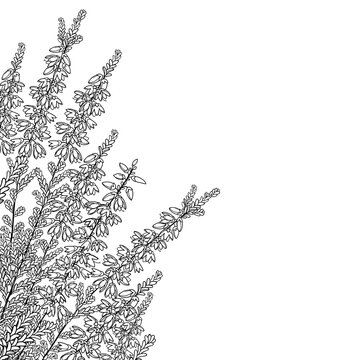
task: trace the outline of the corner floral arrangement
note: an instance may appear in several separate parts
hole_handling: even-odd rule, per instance
[[[52,359],[71,360],[97,359],[110,360],[141,360],[155,342],[154,335],[144,335],[143,318],[153,298],[151,290],[163,278],[160,270],[136,285],[132,283],[132,274],[142,272],[146,263],[156,262],[156,253],[167,248],[169,242],[177,238],[182,231],[184,222],[191,217],[204,215],[204,205],[219,194],[217,187],[197,198],[194,184],[178,207],[172,207],[161,213],[157,222],[150,227],[132,234],[130,247],[119,243],[116,254],[108,254],[106,240],[111,228],[122,223],[121,213],[126,210],[133,198],[136,187],[147,183],[138,173],[138,159],[129,164],[119,163],[111,176],[107,177],[103,169],[105,159],[119,136],[115,129],[99,144],[97,152],[83,155],[83,147],[89,143],[88,132],[97,126],[95,119],[104,113],[103,103],[110,97],[109,80],[121,58],[121,52],[117,49],[99,73],[92,76],[82,91],[75,91],[73,108],[66,108],[63,121],[59,121],[52,112],[62,106],[61,95],[66,87],[65,83],[71,72],[71,50],[84,39],[78,32],[87,12],[81,10],[68,30],[60,17],[56,46],[51,47],[45,59],[46,67],[36,86],[29,87],[34,104],[24,105],[20,94],[25,86],[20,79],[20,70],[25,50],[25,44],[20,43],[10,66],[2,75],[0,85],[0,152],[6,159],[0,183],[0,203],[3,223],[0,228],[0,360],[48,360]],[[29,190],[33,200],[30,211],[26,210],[21,199]],[[41,158],[46,158],[47,170],[32,166],[32,162]],[[22,106],[23,116],[18,111]]]

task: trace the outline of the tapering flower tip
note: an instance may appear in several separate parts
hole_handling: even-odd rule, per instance
[[[85,18],[87,14],[86,10],[82,9],[81,9],[78,14],[78,18],[82,20],[83,19]]]
[[[117,130],[116,129],[112,129],[111,131],[111,135],[113,136],[117,136],[119,134]]]
[[[21,42],[18,44],[18,48],[16,53],[14,57],[14,61],[13,65],[15,70],[19,70],[21,68],[20,64],[21,65],[24,55],[25,51],[25,44]]]
[[[121,50],[117,49],[115,51],[115,57],[118,59],[120,59],[122,55],[122,54]]]
[[[14,165],[13,160],[9,157],[5,159],[7,160],[6,161],[9,167],[13,167]]]
[[[219,195],[220,193],[220,189],[216,188],[214,188],[210,193],[211,197],[215,197]]]
[[[190,189],[188,194],[187,197],[189,197],[190,200],[193,199],[197,191],[197,186],[193,184]]]
[[[60,17],[58,19],[59,26],[60,28],[64,28],[65,26],[65,22],[64,18]]]

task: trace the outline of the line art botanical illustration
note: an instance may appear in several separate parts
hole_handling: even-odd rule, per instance
[[[46,67],[36,85],[29,88],[33,103],[25,105],[20,95],[25,85],[20,81],[20,71],[26,45],[20,43],[9,68],[3,73],[0,83],[0,150],[5,164],[0,171],[0,202],[2,223],[0,229],[0,360],[48,360],[52,359],[71,360],[97,359],[112,360],[138,360],[144,358],[155,341],[155,336],[144,333],[143,318],[153,298],[151,290],[163,276],[159,270],[136,285],[131,279],[133,274],[142,272],[147,263],[155,262],[157,253],[167,248],[169,242],[177,238],[187,218],[204,216],[204,205],[220,191],[216,188],[196,198],[196,186],[192,186],[178,207],[172,207],[161,213],[156,223],[142,231],[134,231],[127,247],[119,242],[116,253],[106,253],[107,246],[106,239],[112,228],[122,222],[121,213],[125,211],[133,199],[135,188],[147,183],[138,173],[138,159],[126,164],[121,162],[114,165],[112,175],[105,174],[103,167],[106,158],[119,136],[115,129],[100,143],[96,152],[83,155],[83,147],[89,143],[88,132],[97,126],[96,119],[104,113],[104,102],[111,96],[108,88],[111,76],[121,59],[121,52],[117,49],[100,71],[91,76],[83,90],[75,91],[73,105],[65,110],[65,117],[60,121],[52,112],[63,105],[60,97],[66,87],[65,83],[71,73],[71,52],[83,39],[78,30],[87,13],[82,9],[67,30],[63,18],[59,19],[57,42],[45,57]],[[36,167],[36,160],[46,158],[46,168]],[[29,192],[26,208],[22,199]]]

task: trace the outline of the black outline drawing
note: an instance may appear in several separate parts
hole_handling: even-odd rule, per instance
[[[108,248],[105,240],[111,228],[122,221],[120,215],[133,199],[135,185],[145,184],[145,180],[137,174],[138,159],[127,165],[120,163],[111,180],[105,180],[104,160],[118,138],[118,132],[113,130],[95,152],[83,157],[80,149],[89,142],[87,133],[96,126],[95,118],[104,114],[103,102],[110,96],[108,88],[109,80],[121,58],[121,52],[117,49],[100,72],[91,77],[82,91],[75,91],[74,99],[77,107],[65,109],[65,121],[58,121],[51,111],[60,108],[62,102],[59,97],[65,88],[65,83],[71,71],[70,52],[83,40],[78,30],[87,13],[82,9],[67,30],[63,19],[59,18],[58,45],[50,48],[50,54],[45,57],[46,67],[36,86],[30,87],[30,95],[34,101],[34,105],[24,105],[20,95],[24,87],[19,74],[25,50],[24,44],[20,44],[10,67],[2,76],[0,86],[0,151],[7,159],[7,167],[0,181],[0,197],[3,224],[0,229],[0,360],[48,360],[52,359],[71,360],[97,359],[112,360],[143,359],[155,341],[154,335],[143,335],[142,318],[154,297],[150,291],[160,280],[163,275],[160,271],[129,289],[132,274],[143,270],[143,264],[156,261],[156,252],[167,248],[168,242],[177,238],[182,230],[184,221],[193,216],[204,216],[204,204],[220,193],[216,188],[195,199],[196,186],[192,186],[179,207],[173,207],[161,213],[159,221],[143,231],[135,231],[131,237],[131,248],[119,244],[116,254],[105,254],[101,262],[98,254]],[[22,192],[33,186],[34,207],[29,215],[21,204]],[[39,158],[49,158],[47,169],[33,168],[30,162]],[[16,110],[23,106],[24,117]]]

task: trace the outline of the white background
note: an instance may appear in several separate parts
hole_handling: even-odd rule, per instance
[[[57,19],[60,15],[69,23],[81,7],[89,11],[80,31],[85,41],[72,51],[73,69],[64,98],[65,107],[72,107],[72,91],[82,87],[90,76],[98,72],[117,47],[123,51],[123,57],[110,86],[112,96],[106,105],[106,113],[90,137],[94,146],[104,138],[113,127],[119,130],[120,138],[107,165],[108,172],[114,172],[118,161],[127,162],[139,157],[139,174],[148,180],[146,187],[140,187],[122,225],[113,231],[109,241],[114,245],[127,242],[133,230],[141,230],[155,222],[161,210],[178,205],[192,183],[197,183],[200,193],[220,186],[222,194],[208,204],[206,217],[188,220],[180,238],[159,256],[155,266],[148,267],[144,276],[159,268],[164,272],[164,278],[154,291],[155,299],[143,322],[147,332],[156,334],[158,341],[147,358],[156,360],[211,359],[317,359],[359,359],[360,315],[359,207],[360,203],[360,125],[360,7],[358,1],[202,1],[198,0],[166,1],[29,1],[1,2],[1,39],[0,73],[6,69],[20,40],[28,46],[21,79],[29,86],[36,83],[44,68],[43,58],[48,48],[56,44]]]

